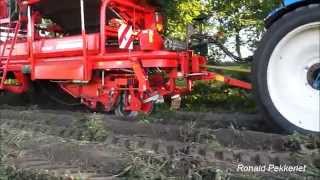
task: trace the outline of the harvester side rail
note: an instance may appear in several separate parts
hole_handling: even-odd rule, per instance
[[[4,83],[6,91],[21,93],[25,92],[30,86],[30,75],[32,81],[49,81],[54,82],[72,97],[81,99],[81,103],[94,110],[101,107],[106,111],[114,110],[117,115],[134,116],[139,112],[150,113],[155,102],[161,102],[164,96],[171,98],[191,91],[194,82],[204,80],[208,81],[213,80],[220,81],[230,85],[250,90],[251,84],[214,73],[209,72],[205,65],[208,61],[205,57],[195,54],[192,50],[177,51],[166,47],[163,35],[163,18],[156,8],[144,1],[128,0],[101,0],[99,4],[86,4],[84,0],[69,0],[70,4],[66,3],[66,9],[76,7],[69,17],[81,16],[81,21],[70,22],[74,20],[70,17],[64,21],[54,20],[54,16],[61,16],[58,5],[54,5],[55,1],[51,0],[42,1],[38,0],[29,0],[27,6],[27,18],[28,22],[27,31],[27,40],[23,39],[18,43],[12,55],[12,47],[8,56],[8,62],[1,61],[0,65],[5,65],[6,69],[13,73],[14,83]],[[52,19],[57,25],[66,28],[60,31],[67,33],[62,37],[43,36],[35,24],[39,23],[44,16]],[[177,84],[176,79],[184,79],[186,86],[181,88]],[[96,17],[96,10],[100,10],[100,15],[97,19],[91,20],[91,16]],[[16,29],[13,45],[15,42],[18,34]],[[107,44],[107,39],[115,42]],[[56,7],[50,12],[51,5]],[[125,25],[127,30],[121,31]],[[33,6],[38,2],[40,6]],[[99,28],[101,32],[94,32]],[[48,28],[48,32],[54,32]]]
[[[87,43],[87,38],[85,24],[85,18],[84,5],[84,1],[82,0],[80,0],[81,20],[81,31],[82,35],[83,49],[83,63],[84,65],[83,78],[85,81],[89,81],[90,79],[91,72],[88,66],[89,66],[88,60]]]

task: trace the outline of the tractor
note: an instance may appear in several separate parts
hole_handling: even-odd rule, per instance
[[[0,90],[20,94],[32,89],[35,83],[44,85],[53,84],[60,90],[76,99],[91,109],[112,112],[125,119],[133,119],[141,113],[149,115],[152,111],[155,103],[171,102],[172,108],[178,108],[181,100],[181,95],[191,92],[196,81],[216,80],[240,88],[251,90],[252,84],[208,71],[206,57],[191,49],[188,44],[169,39],[164,36],[165,22],[161,9],[162,1],[146,0],[70,0],[66,1],[48,0],[0,0]],[[313,132],[320,132],[319,112],[320,78],[320,1],[304,0],[306,1],[284,1],[283,6],[270,14],[266,21],[267,31],[254,57],[253,74],[253,84],[258,102],[263,112],[286,131]]]
[[[265,22],[267,31],[264,36],[254,56],[253,71],[253,85],[258,102],[263,112],[278,125],[289,132],[320,133],[320,0],[285,0],[282,7],[273,12],[266,18]]]

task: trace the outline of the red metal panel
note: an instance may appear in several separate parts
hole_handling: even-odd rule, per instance
[[[27,56],[28,54],[28,47],[26,43],[16,43],[15,47],[13,51],[13,57],[18,56]],[[7,46],[7,49],[4,54],[4,56],[8,56],[9,52],[9,48]],[[0,45],[0,49],[4,48],[2,47],[4,46]]]
[[[6,24],[10,22],[10,18],[4,18],[0,19],[0,24]]]
[[[120,60],[115,60],[101,61],[94,63],[93,68],[94,69],[108,69],[106,70],[115,69],[128,68],[132,68],[132,62],[129,60],[124,60],[118,59]],[[148,59],[150,60],[144,59],[146,60],[141,60],[142,66],[146,68],[153,68],[151,67],[158,68],[156,67],[163,68],[173,68],[178,67],[178,63],[177,60],[173,59]]]
[[[34,47],[34,52],[36,57],[56,57],[75,56],[81,54],[82,54],[83,46],[82,36],[70,36],[72,37],[68,37],[53,39],[46,39],[40,40],[35,42]],[[87,40],[88,46],[87,44],[88,51],[94,52],[98,53],[99,47],[99,34],[90,34],[92,35],[87,35],[88,41]]]
[[[141,50],[145,50],[152,51],[161,50],[163,47],[163,40],[159,33],[157,31],[150,29],[146,29],[148,30],[143,30],[140,35],[140,46]]]
[[[8,9],[7,0],[0,0],[0,19],[3,19],[8,17]]]
[[[40,59],[36,60],[34,70],[34,78],[36,79],[61,80],[81,80],[84,78],[83,75],[84,68],[83,65],[82,57],[73,57],[71,58],[58,58],[44,59]]]
[[[82,54],[82,49],[83,51],[82,44],[83,46],[82,40],[82,36],[72,36],[70,37],[61,38],[53,39],[42,39],[34,42],[34,54],[36,58],[48,58],[59,57],[78,56]],[[93,54],[97,54],[99,50],[99,34],[90,34],[92,35],[88,35],[88,49],[89,53]],[[28,46],[26,42],[21,42],[23,43],[17,43],[13,51],[13,56],[26,56],[29,54],[28,51]],[[6,51],[5,55],[7,56],[9,51]],[[0,49],[4,48],[0,44]]]

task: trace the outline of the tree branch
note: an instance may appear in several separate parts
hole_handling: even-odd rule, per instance
[[[215,45],[219,48],[228,56],[237,62],[242,63],[251,62],[252,60],[252,56],[244,58],[238,56],[231,52],[228,48],[224,46],[224,44],[220,42],[217,38],[211,36],[196,34],[195,34],[191,37],[199,39],[207,39],[209,43],[211,43]]]

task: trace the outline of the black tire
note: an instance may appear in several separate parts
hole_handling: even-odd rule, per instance
[[[124,100],[126,95],[124,92],[120,97],[118,102],[114,111],[116,116],[124,120],[136,120],[141,114],[140,112],[136,111],[129,111],[125,110],[124,106],[125,102]],[[152,102],[150,102],[151,107],[149,111],[144,113],[144,115],[150,115],[152,112],[154,108],[154,103]]]
[[[270,27],[265,34],[254,56],[253,71],[253,85],[256,99],[261,110],[265,115],[267,121],[270,121],[270,119],[279,126],[287,133],[292,133],[296,131],[302,133],[315,133],[296,126],[286,119],[277,109],[273,103],[269,93],[267,82],[267,73],[269,61],[272,54],[277,45],[288,33],[297,28],[304,25],[311,23],[320,21],[320,4],[313,4],[308,6],[302,7],[288,13],[281,18]]]
[[[140,112],[134,111],[126,111],[124,108],[124,106],[122,102],[122,97],[121,100],[116,107],[114,111],[116,116],[124,120],[134,120],[138,117],[139,113]]]

